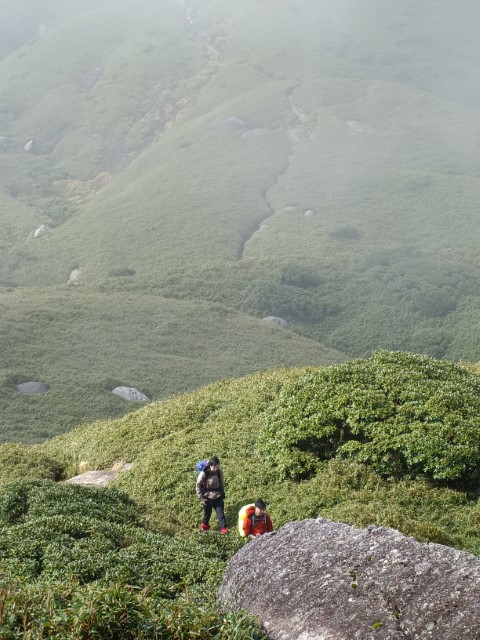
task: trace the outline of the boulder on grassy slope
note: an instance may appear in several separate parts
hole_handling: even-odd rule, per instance
[[[16,390],[21,393],[32,395],[37,394],[43,394],[48,392],[47,386],[43,383],[35,381],[29,381],[15,385]]]
[[[437,544],[423,544],[392,529],[372,527],[364,530],[322,519],[291,523],[282,527],[276,535],[267,534],[246,545],[230,561],[219,594],[219,603],[225,610],[244,609],[256,616],[271,638],[282,640],[478,640],[480,636],[480,559],[468,553]]]
[[[282,318],[275,316],[268,316],[263,318],[263,321],[267,322],[271,324],[274,324],[282,328],[288,328],[288,323]]]
[[[144,402],[149,402],[151,399],[137,389],[132,387],[118,386],[112,390],[112,393],[124,399],[129,401]]]

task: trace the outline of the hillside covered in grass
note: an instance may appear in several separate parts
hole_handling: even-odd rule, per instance
[[[0,567],[4,577],[0,587],[5,604],[0,617],[0,628],[8,639],[29,632],[31,638],[55,637],[190,638],[261,638],[261,633],[248,618],[222,615],[213,603],[227,560],[242,544],[235,531],[238,508],[260,496],[266,500],[276,528],[290,521],[320,516],[362,527],[373,524],[393,527],[422,541],[434,541],[480,554],[479,465],[480,438],[478,372],[423,356],[378,351],[370,358],[329,367],[270,371],[212,385],[138,410],[120,419],[91,423],[38,445],[7,444],[0,447]],[[195,462],[214,453],[220,457],[226,480],[226,511],[231,534],[220,536],[214,526],[208,534],[200,533],[201,508],[195,495]],[[107,468],[125,462],[133,463],[132,468],[121,474],[110,488],[96,489],[66,485],[58,482],[88,469]]]
[[[155,400],[218,380],[273,367],[331,363],[367,356],[376,348],[409,350],[439,358],[480,360],[477,322],[479,302],[478,225],[480,110],[476,3],[464,0],[456,7],[436,2],[310,2],[291,0],[127,0],[11,2],[0,0],[0,366],[1,440],[38,441],[90,420],[124,415],[132,406],[110,394],[115,385],[133,386]],[[37,379],[49,389],[42,397],[20,395],[14,385]],[[261,324],[264,316],[280,317],[288,323],[286,331]]]

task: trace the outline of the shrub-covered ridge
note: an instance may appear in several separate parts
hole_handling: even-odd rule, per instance
[[[260,447],[264,456],[284,474],[297,478],[314,471],[319,460],[326,460],[333,457],[350,458],[367,464],[384,476],[424,476],[433,480],[478,482],[480,475],[480,379],[451,362],[443,362],[412,354],[377,351],[370,359],[353,361],[334,367],[309,373],[283,389],[278,401],[266,412],[266,423],[260,439]]]

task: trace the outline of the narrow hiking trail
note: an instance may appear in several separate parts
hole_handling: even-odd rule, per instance
[[[237,255],[237,260],[242,260],[245,255],[246,246],[256,233],[261,233],[268,229],[268,220],[274,216],[276,211],[269,195],[290,168],[292,159],[306,132],[308,117],[294,101],[294,93],[298,86],[288,90],[285,95],[288,100],[293,118],[290,125],[284,132],[289,145],[289,151],[280,170],[276,172],[271,183],[262,193],[268,212],[263,219],[255,224],[255,228],[246,230],[243,242],[241,242]],[[187,0],[172,0],[183,9],[188,27],[194,38],[204,46],[207,53],[206,68],[209,68],[209,72],[204,74],[204,87],[217,72],[220,65],[226,63],[225,51],[226,35],[221,20],[210,15],[207,21],[204,14],[190,6]]]

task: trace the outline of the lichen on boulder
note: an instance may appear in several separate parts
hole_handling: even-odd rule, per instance
[[[323,519],[315,519],[291,523],[281,528],[276,535],[267,534],[246,545],[231,559],[224,577],[218,600],[224,610],[242,609],[257,617],[270,637],[277,640],[406,640],[478,640],[480,625],[480,559],[468,553],[441,545],[421,543],[392,529],[372,527],[361,529]]]

